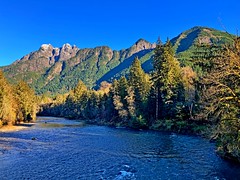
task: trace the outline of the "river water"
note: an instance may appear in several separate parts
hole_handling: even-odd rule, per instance
[[[68,120],[57,118],[51,118],[43,117],[38,119],[37,123],[28,129],[16,132],[4,133],[0,133],[0,180],[25,179],[93,179],[93,180],[104,179],[118,180],[123,179],[185,179],[240,179],[240,166],[221,159],[215,153],[215,145],[207,140],[199,137],[174,134],[150,131],[137,131],[126,129],[119,129],[102,126],[86,125],[79,121]]]

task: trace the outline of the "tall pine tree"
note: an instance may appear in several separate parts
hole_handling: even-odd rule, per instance
[[[156,47],[154,51],[155,53],[153,63],[154,67],[154,71],[152,79],[154,83],[154,85],[156,96],[156,119],[161,118],[172,118],[176,116],[177,110],[177,102],[180,101],[179,99],[181,84],[181,71],[180,64],[175,57],[174,51],[170,41],[169,40],[163,45],[159,39]]]
[[[79,118],[83,117],[82,109],[87,105],[88,98],[87,89],[87,88],[84,83],[80,80],[77,85],[69,94],[66,100],[64,111],[67,117],[70,118]]]
[[[136,110],[137,115],[143,115],[143,114],[145,111],[146,106],[151,86],[150,80],[149,77],[144,71],[141,66],[141,64],[138,58],[135,58],[129,71],[129,86],[132,86],[134,92],[135,98]]]

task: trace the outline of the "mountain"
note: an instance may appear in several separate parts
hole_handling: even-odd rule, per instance
[[[188,30],[183,32],[179,35],[171,40],[171,42],[176,52],[176,55],[182,65],[190,65],[191,67],[191,57],[193,56],[193,52],[197,49],[196,45],[199,44],[213,44],[217,45],[226,44],[232,44],[235,36],[226,32],[219,31],[212,28],[196,26]]]
[[[40,94],[48,91],[54,93],[64,93],[76,85],[79,80],[82,80],[87,86],[92,87],[97,85],[96,82],[100,79],[109,80],[102,77],[121,63],[125,64],[123,69],[128,68],[131,64],[132,60],[137,56],[140,58],[155,48],[155,44],[152,44],[142,39],[140,39],[129,48],[118,51],[112,49],[106,46],[102,46],[91,48],[79,49],[78,47],[65,44],[60,48],[55,48],[50,44],[44,44],[36,51],[24,56],[10,65],[2,68],[7,78],[13,83],[14,83],[22,79],[31,85],[39,95]]]
[[[63,93],[68,91],[76,85],[79,80],[81,80],[90,88],[98,86],[103,81],[110,81],[114,78],[117,78],[128,73],[128,69],[132,62],[136,56],[141,60],[143,69],[147,72],[153,70],[151,62],[154,54],[153,49],[157,46],[143,39],[140,39],[130,47],[126,49],[118,50],[120,51],[114,50],[107,46],[101,46],[93,48],[89,48],[81,49],[74,45],[66,44],[59,48],[55,48],[50,44],[44,44],[36,51],[24,56],[19,60],[8,66],[1,68],[10,82],[15,83],[22,79],[31,85],[35,90],[39,94],[46,92],[55,93]],[[214,29],[203,27],[195,27],[182,33],[171,40],[178,58],[182,65],[191,65],[191,57],[195,48],[197,43],[219,44],[232,42],[234,36]]]

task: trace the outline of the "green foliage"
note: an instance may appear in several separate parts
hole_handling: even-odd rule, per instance
[[[160,119],[152,124],[151,129],[163,131],[167,131],[179,133],[188,134],[196,134],[203,135],[206,131],[208,128],[208,124],[204,121],[191,120],[185,119],[186,120],[174,119]]]
[[[181,101],[180,97],[182,93],[182,81],[180,65],[179,63],[174,56],[174,52],[171,44],[169,40],[164,45],[159,41],[155,49],[155,54],[153,64],[155,69],[154,70],[153,76],[152,78],[156,95],[156,119],[158,119],[158,117],[163,118],[172,118],[176,117],[177,111],[177,101]]]
[[[130,66],[129,79],[129,85],[132,86],[133,86],[137,102],[138,101],[146,102],[150,89],[150,84],[148,76],[146,75],[141,66],[141,64],[137,57],[135,59],[131,67]]]
[[[85,85],[82,81],[79,81],[77,85],[69,94],[66,100],[66,102],[64,108],[65,116],[66,116],[70,118],[81,118],[85,115],[83,113],[83,109],[87,106],[88,98],[89,98],[89,94]]]
[[[174,46],[173,47],[176,52],[176,56],[180,62],[182,67],[183,66],[189,66],[193,68],[195,71],[195,66],[192,61],[192,56],[195,56],[195,52],[199,49],[198,45],[203,44],[207,45],[211,45],[213,44],[218,46],[220,45],[229,44],[233,44],[235,36],[228,33],[205,27],[194,27],[182,33],[177,37],[172,39],[171,41]]]
[[[124,102],[122,103],[126,105],[127,103],[126,98],[125,98],[128,94],[127,90],[129,86],[128,83],[127,79],[123,76],[119,79],[118,84],[118,93],[121,99],[122,102]]]
[[[240,161],[240,119],[225,119],[221,121],[218,128],[219,128],[219,136],[217,140],[217,149],[219,153],[223,156],[227,158],[234,159],[238,159],[236,160]]]
[[[151,87],[151,84],[149,76],[144,72],[141,66],[141,64],[137,57],[135,59],[130,67],[129,78],[129,86],[131,86],[134,94],[135,108],[135,112],[137,117],[141,115],[145,118],[146,116],[145,111],[146,113],[147,108],[147,104],[150,91]],[[130,92],[131,91],[127,92],[130,93]]]
[[[131,119],[129,123],[129,127],[136,129],[146,129],[147,127],[146,119],[143,118],[142,115],[137,116],[139,117],[135,117]]]

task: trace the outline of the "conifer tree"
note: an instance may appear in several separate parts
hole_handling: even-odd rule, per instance
[[[151,85],[150,84],[149,76],[144,72],[141,66],[141,64],[138,58],[135,58],[129,71],[129,86],[132,86],[134,92],[137,114],[142,115],[143,115],[143,112],[145,112],[146,105],[150,90]]]
[[[88,99],[87,88],[84,83],[80,80],[76,86],[69,94],[66,100],[64,111],[68,118],[78,118],[83,117],[83,110],[87,103]]]
[[[153,63],[154,67],[154,71],[152,79],[154,83],[154,85],[156,96],[156,119],[161,118],[166,118],[173,117],[176,115],[177,101],[179,97],[180,92],[181,80],[181,71],[179,62],[177,60],[174,55],[174,51],[170,41],[169,40],[163,45],[160,40],[159,40],[154,52],[155,52]]]
[[[128,94],[128,92],[127,91],[129,86],[128,83],[127,78],[126,80],[125,76],[122,76],[118,81],[118,93],[120,97],[121,101],[123,104],[123,108],[126,109],[127,109],[127,104],[126,97]]]
[[[83,105],[82,109],[84,116],[84,118],[89,119],[93,119],[97,118],[98,114],[99,116],[100,110],[99,106],[100,102],[100,99],[99,94],[95,91],[91,91],[87,94],[89,94],[87,100],[86,98],[87,102],[83,102],[81,103],[87,105],[84,107]]]
[[[110,107],[107,106],[108,98],[108,94],[104,93],[103,96],[100,92],[100,98],[99,109],[100,113],[99,111],[99,117],[101,120],[102,121],[106,121],[108,116],[107,112]]]
[[[76,102],[80,101],[82,96],[87,90],[87,88],[85,84],[80,80],[77,85],[73,90],[72,97],[74,102]]]
[[[162,86],[160,79],[160,72],[162,67],[163,59],[161,57],[162,55],[164,50],[164,46],[162,42],[159,37],[156,46],[154,50],[154,54],[153,63],[154,71],[152,75],[152,78],[153,84],[152,88],[155,93],[156,102],[155,103],[155,120],[158,120],[159,118],[159,114],[160,108],[158,107],[163,105],[159,103],[162,103],[160,93],[160,86]]]

